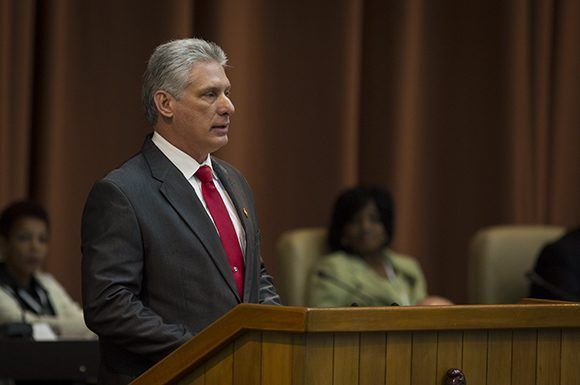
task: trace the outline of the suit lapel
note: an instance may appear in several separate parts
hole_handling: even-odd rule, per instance
[[[207,252],[214,262],[227,284],[239,300],[236,284],[218,234],[213,223],[192,187],[181,173],[148,138],[143,147],[142,152],[150,167],[153,177],[161,182],[160,192],[166,199],[204,246]]]

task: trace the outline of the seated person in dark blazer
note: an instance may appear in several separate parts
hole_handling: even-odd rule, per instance
[[[551,299],[571,301],[580,301],[580,228],[575,228],[556,241],[545,246],[540,253],[535,265],[534,270],[528,275],[531,281],[530,296],[534,298]]]

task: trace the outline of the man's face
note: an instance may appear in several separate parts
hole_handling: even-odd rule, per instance
[[[235,107],[229,98],[230,88],[230,83],[223,68],[219,63],[211,61],[197,63],[192,69],[190,75],[191,84],[185,88],[179,98],[170,97],[172,123],[169,132],[161,133],[174,145],[191,156],[199,162],[204,161],[208,154],[218,150],[228,142],[228,134],[231,115],[235,112]]]

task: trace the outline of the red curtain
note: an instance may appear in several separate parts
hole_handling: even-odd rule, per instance
[[[580,32],[580,3],[573,0],[460,2],[418,0],[398,1],[364,0],[289,1],[247,0],[161,1],[147,0],[0,0],[0,205],[29,196],[47,206],[53,221],[51,251],[47,267],[78,300],[80,296],[80,219],[84,201],[92,183],[138,150],[150,129],[145,123],[140,102],[140,84],[146,61],[155,46],[170,39],[195,36],[217,41],[229,55],[233,97],[236,108],[229,145],[217,154],[243,171],[254,188],[261,223],[264,259],[276,276],[275,240],[283,231],[298,227],[327,225],[334,198],[342,188],[361,182],[385,185],[393,191],[397,209],[395,249],[417,257],[425,270],[431,292],[445,295],[459,302],[465,301],[467,244],[478,227],[508,223],[549,223],[570,226],[580,223],[580,108],[580,50],[576,48]]]

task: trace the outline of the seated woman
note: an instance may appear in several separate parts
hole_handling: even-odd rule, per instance
[[[49,234],[49,220],[46,211],[34,202],[23,201],[12,204],[0,214],[0,250],[4,260],[0,265],[0,324],[10,323],[23,321],[29,323],[47,323],[57,335],[65,337],[91,338],[95,336],[85,326],[81,309],[69,296],[61,285],[50,275],[40,271],[48,252]]]
[[[339,196],[335,204],[328,236],[328,241],[332,254],[325,257],[314,267],[310,280],[308,305],[314,307],[374,306],[405,305],[448,305],[452,302],[440,297],[427,297],[425,278],[418,263],[415,259],[395,252],[387,247],[393,238],[393,225],[394,209],[391,197],[387,191],[374,187],[358,187],[347,190]]]

